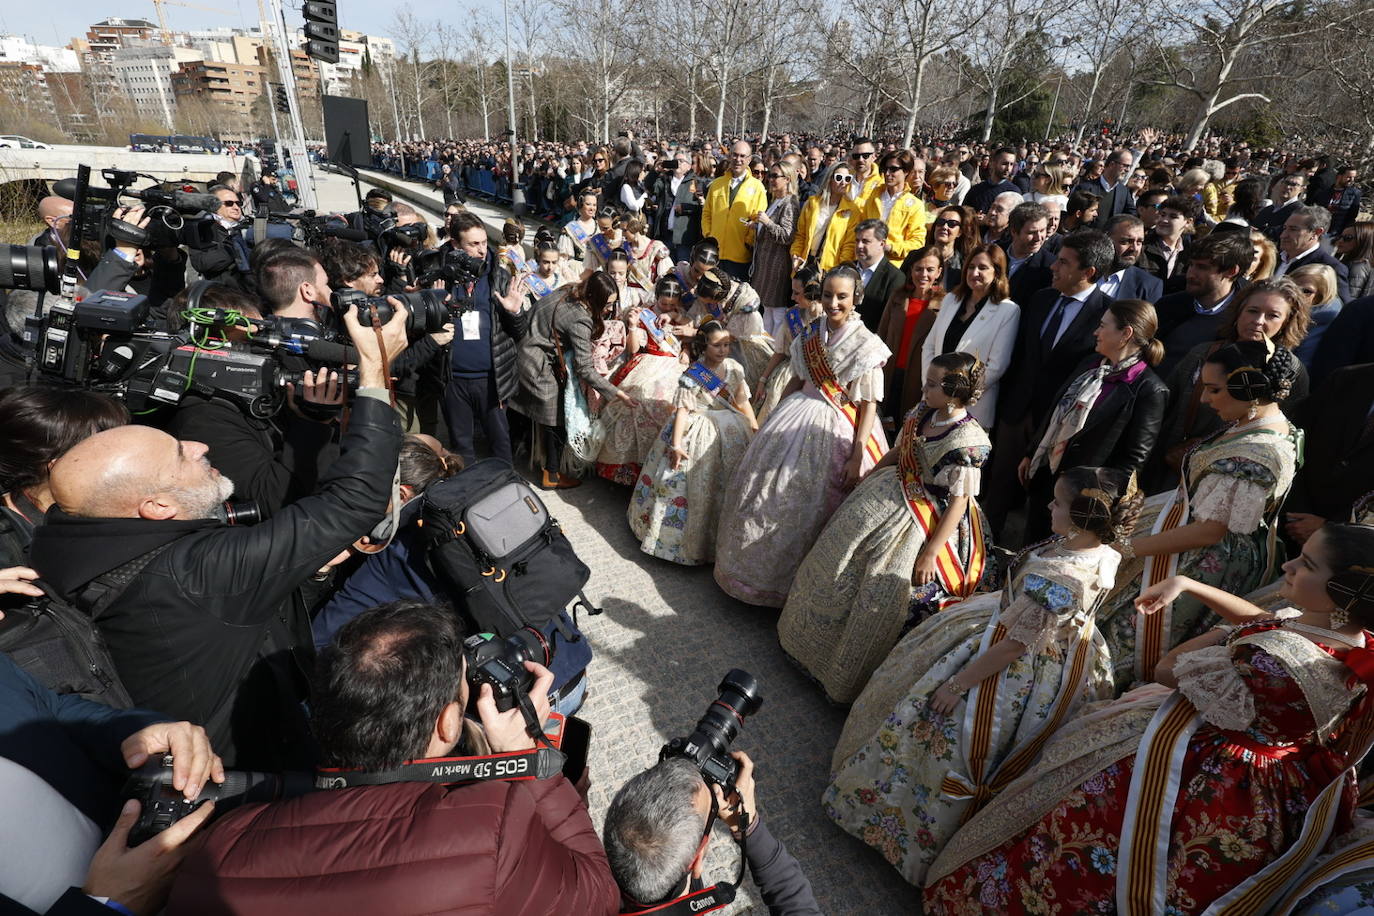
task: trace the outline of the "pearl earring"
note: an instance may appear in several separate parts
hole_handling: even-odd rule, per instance
[[[1349,612],[1345,607],[1337,607],[1331,611],[1329,618],[1330,629],[1339,630],[1348,625],[1350,621]]]
[[[1257,402],[1252,402],[1247,412],[1247,421],[1254,421],[1258,416],[1259,411]]]

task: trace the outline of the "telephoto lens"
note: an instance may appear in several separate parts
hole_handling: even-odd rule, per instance
[[[754,677],[741,669],[731,669],[718,687],[719,694],[709,707],[690,736],[674,738],[661,750],[660,758],[683,757],[695,762],[707,783],[720,785],[727,793],[733,790],[737,773],[737,764],[728,752],[746,717],[756,713],[762,706],[758,683]]]
[[[360,291],[347,289],[335,291],[333,301],[336,308],[341,310],[356,309],[358,320],[365,327],[372,327],[371,309],[375,305],[378,319],[383,326],[389,322],[396,310],[387,299],[394,298],[403,301],[408,312],[406,326],[407,336],[412,340],[440,331],[450,319],[447,303],[448,295],[444,290],[428,289],[376,297],[369,297]]]
[[[37,292],[46,291],[56,295],[60,288],[60,277],[56,248],[41,246],[5,245],[0,247],[0,289],[27,290]]]

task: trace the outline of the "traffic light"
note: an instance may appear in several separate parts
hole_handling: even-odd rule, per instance
[[[286,88],[284,85],[276,84],[274,90],[275,104],[277,111],[290,114],[290,107]]]
[[[338,63],[339,58],[337,6],[334,0],[307,0],[304,5],[306,48],[309,57],[329,63]]]

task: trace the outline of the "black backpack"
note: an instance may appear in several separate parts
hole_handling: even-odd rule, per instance
[[[114,708],[129,708],[135,705],[119,678],[96,622],[144,568],[167,547],[162,546],[98,577],[85,587],[72,604],[41,579],[33,582],[46,593],[14,608],[6,608],[0,626],[0,649],[39,683],[59,694],[75,694]]]
[[[598,614],[581,592],[591,574],[535,490],[506,461],[492,457],[475,463],[456,475],[431,485],[424,491],[420,522],[431,568],[462,597],[465,612],[480,631],[507,636],[524,626],[543,631],[575,598],[574,616],[579,608]]]

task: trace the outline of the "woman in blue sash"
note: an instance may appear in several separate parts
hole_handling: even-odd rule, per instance
[[[731,335],[732,357],[744,367],[746,379],[752,388],[761,378],[773,351],[773,340],[764,329],[760,300],[756,292],[747,282],[736,280],[723,271],[714,268],[701,278],[694,289],[696,298],[691,315],[697,323],[713,320],[721,322]]]
[[[718,520],[727,482],[746,449],[751,433],[757,429],[749,402],[749,391],[740,365],[730,357],[729,333],[715,320],[705,322],[690,342],[695,361],[679,378],[673,401],[675,412],[645,459],[628,511],[628,522],[644,553],[684,565],[706,564],[714,558]]]
[[[633,405],[615,401],[606,404],[600,415],[603,438],[596,465],[597,474],[609,480],[628,486],[636,484],[641,466],[673,412],[673,404],[684,362],[682,348],[672,329],[681,317],[681,285],[670,275],[657,282],[655,308],[631,307],[626,314],[628,359],[611,375],[610,382],[634,399]]]
[[[791,362],[797,375],[735,472],[726,495],[715,572],[716,581],[727,593],[749,604],[782,608],[799,564],[844,496],[881,458],[887,446],[875,414],[882,395],[882,366],[891,354],[879,338],[864,326],[854,310],[864,291],[857,270],[841,266],[828,272],[822,283],[822,316],[791,344]]]
[[[819,275],[812,267],[802,267],[791,280],[792,304],[786,311],[783,320],[773,334],[774,353],[755,388],[754,399],[756,414],[761,425],[765,422],[769,413],[776,407],[789,383],[797,376],[791,364],[790,353],[792,341],[801,335],[812,322],[821,317],[820,291],[821,287]]]

